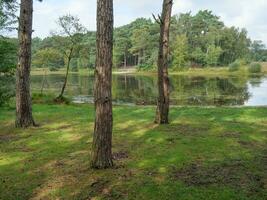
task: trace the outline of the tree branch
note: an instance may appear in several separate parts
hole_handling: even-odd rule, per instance
[[[152,15],[154,19],[158,24],[162,25],[163,23],[163,21],[160,15],[159,15],[156,17],[152,12]]]

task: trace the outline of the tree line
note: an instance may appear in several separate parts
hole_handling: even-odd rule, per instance
[[[170,28],[170,47],[169,52],[170,56],[169,61],[171,69],[177,70],[190,67],[221,66],[227,66],[237,60],[247,63],[253,61],[267,61],[267,53],[266,46],[259,40],[253,41],[249,38],[245,29],[241,29],[234,27],[227,27],[218,17],[208,10],[202,10],[194,15],[190,12],[172,16]],[[158,40],[160,33],[160,28],[156,20],[143,18],[139,18],[134,21],[126,25],[114,29],[114,35],[113,44],[114,42],[113,57],[114,67],[119,67],[124,68],[136,66],[140,69],[155,69],[157,64],[158,46]],[[64,67],[65,58],[59,48],[68,44],[70,40],[69,36],[60,34],[54,34],[44,39],[36,38],[33,39],[33,67],[49,67],[52,71]],[[75,71],[85,68],[94,68],[96,56],[96,33],[93,31],[86,31],[81,35],[79,48],[75,53],[70,63],[70,70]],[[60,39],[62,43],[53,42]]]

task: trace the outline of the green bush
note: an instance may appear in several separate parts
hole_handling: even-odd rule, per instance
[[[55,66],[51,66],[50,65],[49,70],[53,72],[54,71],[59,71],[59,68]]]
[[[15,78],[13,76],[9,75],[0,75],[0,107],[9,102],[9,100],[15,96]]]
[[[49,94],[33,93],[32,96],[32,102],[35,104],[56,104],[54,103],[63,104],[70,104],[71,102],[71,100],[65,97],[57,97],[53,94],[47,93]]]
[[[240,66],[243,66],[248,65],[252,62],[247,58],[242,58],[244,59],[239,59],[234,62],[236,62],[240,63]]]
[[[140,71],[149,71],[154,69],[156,68],[152,65],[144,64],[140,64],[142,65],[137,66],[137,70]]]
[[[49,94],[33,93],[32,96],[32,102],[35,104],[53,104],[54,102],[53,103],[55,96],[51,94]]]
[[[71,69],[72,72],[78,72],[79,71],[77,66],[73,66]]]
[[[229,66],[229,71],[231,72],[238,71],[241,65],[240,62],[234,61],[236,62],[231,63]]]
[[[257,63],[254,63],[250,64],[250,65],[248,69],[249,73],[261,73],[262,69],[262,68],[261,64]]]

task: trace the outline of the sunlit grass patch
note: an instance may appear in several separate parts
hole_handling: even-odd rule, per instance
[[[15,129],[13,122],[15,112],[11,109],[1,109],[0,126],[5,128],[0,130],[0,199],[102,199],[194,199],[228,199],[261,200],[266,199],[266,168],[267,164],[266,155],[267,133],[266,135],[267,108],[207,108],[191,107],[171,108],[170,118],[171,124],[159,126],[153,123],[155,112],[153,107],[114,106],[113,153],[115,168],[107,170],[90,170],[90,154],[94,121],[94,108],[90,105],[35,105],[33,109],[36,121],[41,126],[25,130]]]

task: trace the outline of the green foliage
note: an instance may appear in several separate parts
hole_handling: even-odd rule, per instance
[[[236,61],[232,63],[229,65],[229,71],[231,72],[238,71],[239,70],[241,65],[239,61]]]
[[[252,60],[255,61],[260,62],[258,61],[266,62],[267,60],[267,50],[265,45],[262,41],[258,40],[254,41],[253,41],[251,45],[251,50],[250,55]]]
[[[56,66],[49,66],[49,71],[54,72],[59,71],[59,68]]]
[[[17,42],[15,39],[3,38],[0,37],[0,61],[1,59],[0,66],[0,73],[11,73],[15,70],[17,62]]]
[[[205,61],[208,66],[217,66],[219,61],[219,58],[222,52],[222,49],[219,47],[217,47],[213,44],[209,46],[208,47],[206,55]]]
[[[41,68],[45,68],[48,67],[51,71],[55,71],[64,66],[64,58],[63,56],[57,49],[53,48],[46,48],[38,51],[33,55],[33,58],[32,63],[33,67]]]
[[[12,27],[16,21],[17,2],[16,0],[15,0],[0,0],[0,31],[7,30],[11,30],[15,27]]]
[[[71,103],[71,100],[69,98],[65,97],[63,97],[59,98],[52,94],[48,93],[49,94],[33,93],[32,96],[32,100],[33,104],[51,104],[49,105],[54,104],[67,104],[67,105]]]
[[[185,34],[181,35],[179,35],[177,36],[175,41],[172,47],[172,56],[173,58],[172,65],[174,69],[181,69],[185,67],[187,63],[188,57],[188,42],[187,38]]]
[[[236,62],[239,62],[241,66],[245,66],[251,63],[250,59],[247,57],[245,58],[236,60]]]
[[[16,39],[6,38],[1,35],[2,32],[11,30],[12,26],[15,22],[16,4],[16,0],[1,0],[0,3],[0,106],[2,106],[7,103],[8,103],[11,98],[14,97],[15,93],[15,80],[13,75],[15,71],[17,60],[17,48],[18,44]]]
[[[250,44],[250,40],[245,29],[240,29],[233,27],[226,27],[219,17],[215,15],[210,11],[206,10],[202,10],[194,15],[191,13],[184,13],[173,17],[171,22],[170,39],[170,46],[171,64],[174,68],[182,68],[191,63],[194,66],[202,67],[205,66],[226,66],[238,59],[243,60],[267,59],[267,52],[261,43]],[[160,26],[155,22],[150,19],[140,18],[126,25],[114,29],[114,47],[113,56],[114,67],[123,67],[138,66],[154,69],[157,63],[158,51],[158,41],[160,33]],[[94,68],[96,55],[95,43],[95,32],[91,32],[85,33],[82,31],[82,34],[74,34],[79,44],[75,48],[75,53],[72,58],[77,59],[77,68]],[[67,31],[70,27],[65,23],[72,21],[74,26],[68,31],[64,33],[64,29],[59,31],[51,37],[45,39],[41,41],[38,39],[33,40],[33,52],[46,48],[54,48],[62,52],[70,46],[71,42],[69,34],[73,31],[77,23],[76,17],[66,16],[61,19],[60,26],[64,25]],[[78,26],[78,30],[84,30]]]
[[[13,75],[15,71],[17,58],[16,55],[17,49],[17,45],[16,40],[14,40],[6,38],[0,38],[0,61],[1,59],[0,66],[0,106],[1,106],[8,102],[15,94],[15,80]]]
[[[80,52],[84,44],[83,43],[84,34],[86,30],[80,22],[79,18],[68,14],[60,17],[59,18],[57,22],[59,26],[59,31],[54,33],[54,43],[57,47],[57,48],[64,57],[65,65],[66,66],[70,65],[71,69],[75,70],[73,71],[78,71],[77,60],[77,56]]]
[[[15,80],[14,76],[8,75],[1,75],[0,73],[0,107],[4,105],[9,102],[9,100],[15,96]]]
[[[55,95],[49,94],[33,93],[32,96],[32,100],[33,104],[54,104],[54,99],[57,97],[53,96]]]
[[[261,73],[262,72],[262,68],[261,64],[257,63],[251,63],[248,68],[249,73]]]
[[[193,65],[204,66],[205,64],[206,54],[200,49],[202,48],[197,47],[199,48],[197,48],[192,52],[191,57]]]
[[[137,66],[137,70],[140,71],[148,71],[155,70],[157,66],[155,65],[152,66],[147,64],[141,64]]]
[[[78,72],[78,59],[77,58],[73,58],[71,61],[70,66],[72,72]]]

